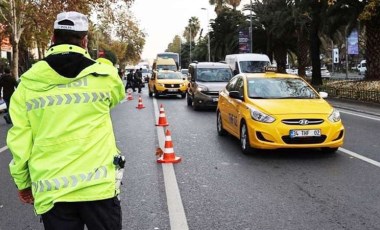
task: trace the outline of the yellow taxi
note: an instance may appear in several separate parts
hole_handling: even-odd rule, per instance
[[[272,68],[271,72],[244,74],[239,74],[232,78],[226,86],[220,93],[217,108],[217,129],[219,136],[228,133],[240,139],[240,144],[242,152],[246,154],[258,149],[306,148],[317,148],[326,153],[335,153],[339,147],[343,145],[344,135],[344,127],[341,120],[339,111],[335,109],[325,100],[327,93],[323,92],[317,93],[305,80],[295,75],[275,73]]]
[[[162,95],[181,95],[182,99],[186,97],[186,92],[188,87],[188,83],[187,78],[182,75],[181,72],[174,71],[168,70],[163,70],[159,71],[153,71],[152,77],[149,80],[148,87],[149,92],[149,96],[152,97],[153,93],[156,98]]]

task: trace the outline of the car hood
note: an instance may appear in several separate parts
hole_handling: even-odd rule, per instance
[[[198,82],[197,81],[198,85],[207,87],[208,91],[220,91],[226,86],[228,82]]]
[[[333,108],[331,107],[329,103],[322,99],[250,99],[250,104],[254,105],[258,109],[264,112],[271,115],[295,114],[330,114]]]

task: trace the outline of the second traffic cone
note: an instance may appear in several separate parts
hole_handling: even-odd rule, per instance
[[[157,126],[167,126],[169,125],[167,121],[164,109],[162,104],[161,104],[160,108],[159,112],[160,110],[158,122],[156,125]]]
[[[142,109],[146,107],[143,105],[141,96],[139,96],[138,102],[138,106],[135,108],[140,109]]]
[[[133,100],[133,97],[131,92],[129,90],[127,100]]]
[[[173,147],[173,142],[172,144],[171,134],[169,130],[166,130],[165,139],[165,143],[163,152],[162,156],[158,159],[157,160],[158,163],[179,163],[181,160],[181,158],[176,156]]]

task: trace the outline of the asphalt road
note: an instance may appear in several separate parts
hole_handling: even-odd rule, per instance
[[[170,98],[150,99],[145,88],[142,97],[145,109],[137,110],[137,96],[134,92],[134,100],[120,104],[112,113],[117,141],[120,149],[126,156],[127,162],[122,194],[123,229],[171,229],[174,223],[184,219],[187,225],[175,229],[186,230],[229,229],[233,230],[262,229],[380,229],[380,163],[379,141],[380,117],[380,107],[333,100],[330,102],[339,108],[346,130],[345,145],[334,155],[326,155],[314,150],[267,151],[252,155],[244,155],[240,152],[238,140],[230,136],[219,137],[216,132],[216,119],[214,111],[194,111],[186,105],[186,99]],[[34,215],[32,205],[23,205],[18,201],[16,189],[9,175],[8,164],[11,158],[8,150],[4,150],[6,133],[9,127],[0,118],[0,230],[43,229],[38,217]],[[155,149],[163,144],[155,125],[157,118],[157,107],[163,104],[176,155],[182,158],[182,162],[173,165],[175,181],[168,179],[166,168],[156,162]],[[167,211],[172,203],[182,203],[185,216],[178,215],[181,210]],[[168,191],[178,186],[179,197],[168,196]],[[356,153],[364,158],[359,159],[347,153]]]

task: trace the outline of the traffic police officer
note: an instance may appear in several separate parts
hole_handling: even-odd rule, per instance
[[[110,65],[92,60],[86,50],[87,44],[88,19],[84,14],[72,11],[58,14],[54,26],[53,44],[49,49],[46,57],[21,76],[21,81],[11,100],[10,114],[14,125],[8,132],[7,144],[14,158],[9,164],[11,174],[19,191],[20,200],[25,203],[33,203],[37,214],[41,214],[45,229],[83,229],[85,224],[90,229],[121,229],[121,210],[118,195],[120,190],[116,179],[121,180],[118,171],[125,162],[121,162],[115,139],[110,113],[110,109],[116,106],[125,96],[124,88],[116,68]]]

